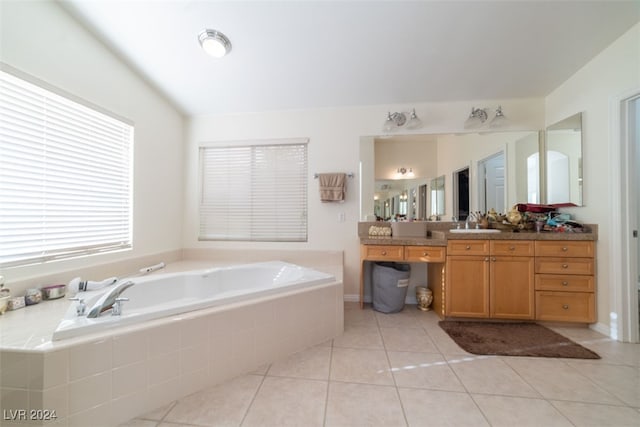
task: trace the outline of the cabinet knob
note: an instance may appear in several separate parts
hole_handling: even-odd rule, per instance
[[[568,251],[568,247],[562,247],[562,251],[564,252]]]
[[[383,250],[381,253],[383,256],[387,255],[387,252]]]
[[[466,245],[465,248],[466,250],[470,250],[471,248],[471,246],[470,245]]]
[[[569,309],[569,305],[565,304],[561,307],[565,310]]]
[[[495,262],[496,260],[495,256],[494,258],[493,256],[491,260]]]
[[[423,256],[425,256],[425,257],[429,255],[429,253],[425,251],[424,253],[423,251]]]
[[[568,286],[568,282],[566,281],[562,281],[562,286]]]
[[[514,246],[510,246],[509,249],[510,251],[514,251],[515,249],[515,247]]]
[[[490,261],[489,260],[489,257],[487,257],[483,260],[486,262]]]
[[[568,264],[562,264],[562,268],[564,269],[568,268]]]

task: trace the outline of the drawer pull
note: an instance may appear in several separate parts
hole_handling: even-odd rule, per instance
[[[383,250],[381,253],[384,257],[385,256],[387,255],[387,252]]]
[[[562,286],[568,286],[568,282],[566,281],[562,281]]]
[[[486,262],[490,261],[489,260],[489,257],[487,257],[483,260]]]
[[[496,260],[495,256],[494,258],[493,256],[491,260],[495,262]]]
[[[567,269],[569,267],[568,264],[562,264],[562,267],[563,269]]]
[[[562,247],[562,251],[564,252],[568,251],[568,247]]]
[[[466,250],[470,250],[471,248],[471,246],[470,245],[466,245],[465,248]]]
[[[569,305],[565,304],[561,307],[565,310],[569,309]]]
[[[429,253],[425,251],[424,253],[423,251],[423,256],[425,256],[425,257],[429,255]]]
[[[515,247],[514,246],[510,246],[509,249],[510,251],[514,251],[515,249]]]

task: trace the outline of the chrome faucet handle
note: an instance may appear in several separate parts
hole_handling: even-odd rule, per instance
[[[73,301],[77,301],[78,303],[76,306],[76,310],[77,316],[84,316],[86,313],[86,308],[87,308],[83,298],[79,297],[71,297],[73,298],[68,298],[68,300]]]
[[[111,315],[114,316],[120,316],[122,313],[123,302],[129,301],[129,298],[123,297],[118,297],[120,298],[116,298],[112,307],[112,311]]]

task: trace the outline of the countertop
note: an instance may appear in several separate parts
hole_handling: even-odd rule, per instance
[[[361,244],[368,245],[443,246],[447,246],[448,240],[523,240],[546,241],[597,241],[597,225],[590,225],[586,227],[588,231],[582,232],[562,232],[544,231],[540,232],[524,231],[515,232],[502,230],[498,233],[483,233],[465,232],[453,233],[447,230],[455,229],[455,225],[448,223],[429,222],[427,228],[427,236],[423,237],[409,237],[369,236],[367,232],[369,225],[376,225],[376,223],[359,223],[367,225],[359,226],[359,236]]]

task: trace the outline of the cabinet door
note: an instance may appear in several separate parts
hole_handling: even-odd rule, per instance
[[[482,318],[489,318],[489,256],[448,256],[446,270],[446,289],[445,293],[446,303],[446,316]]]
[[[490,268],[490,312],[492,318],[517,319],[533,319],[535,315],[534,302],[535,297],[534,290],[534,257],[505,257],[491,257]]]

